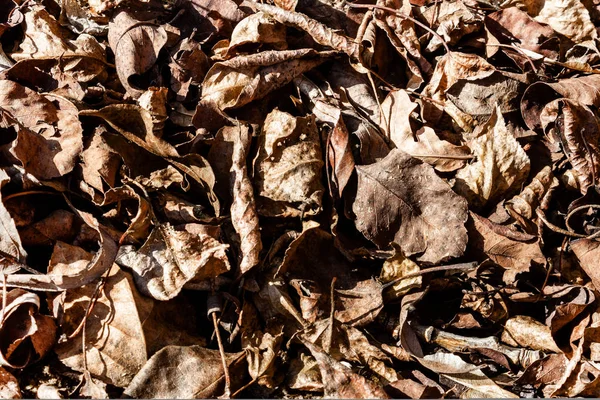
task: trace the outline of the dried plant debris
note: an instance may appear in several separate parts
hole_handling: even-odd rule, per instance
[[[0,398],[529,398],[600,397],[600,92],[599,5],[589,0],[505,1],[439,0],[0,0]]]

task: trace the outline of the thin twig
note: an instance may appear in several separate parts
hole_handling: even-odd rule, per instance
[[[219,330],[219,327],[217,319],[216,312],[214,312],[211,314],[216,335],[220,354],[223,366],[224,375],[225,379],[225,386],[223,395],[219,398],[231,398],[231,384],[228,366],[227,363],[224,348]]]
[[[537,215],[544,224],[547,227],[551,230],[557,233],[559,233],[567,236],[579,238],[585,238],[588,236],[584,235],[583,235],[563,229],[549,222],[543,212],[540,208],[536,209],[536,211]]]
[[[600,209],[600,205],[591,204],[589,205],[583,205],[575,208],[568,213],[565,218],[565,224],[567,228],[570,232],[574,232],[574,230],[570,225],[570,220],[573,216],[574,215],[580,211],[588,209]]]
[[[329,331],[329,335],[325,344],[326,348],[323,349],[328,353],[330,353],[331,348],[333,344],[334,328],[334,323],[335,317],[334,319],[335,307],[335,284],[338,277],[333,277],[331,282],[330,295],[330,310]]]
[[[407,279],[421,276],[430,273],[445,271],[450,271],[471,270],[477,267],[477,262],[470,262],[468,263],[455,264],[449,265],[432,267],[428,268],[396,278],[393,280],[382,285],[382,288],[385,289],[395,284],[400,281]]]
[[[43,194],[56,195],[61,195],[61,193],[57,192],[41,190],[29,190],[31,191],[26,191],[14,193],[8,195],[3,198],[4,202],[14,198],[29,195]]]
[[[441,159],[462,160],[471,160],[477,157],[473,155],[451,155],[429,154],[417,154],[409,153],[412,157],[421,158],[434,158]]]

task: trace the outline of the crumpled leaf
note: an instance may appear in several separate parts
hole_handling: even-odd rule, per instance
[[[331,281],[335,276],[335,318],[343,323],[349,324],[353,326],[362,326],[372,322],[381,310],[383,303],[381,292],[381,284],[373,279],[364,271],[353,270],[350,264],[339,251],[335,248],[333,236],[321,229],[316,225],[305,230],[292,242],[287,250],[282,264],[277,271],[277,275],[284,275],[290,283],[294,280],[299,280],[303,282],[304,287],[310,287],[317,300],[318,309],[330,311],[331,304]]]
[[[442,352],[438,352],[418,359],[421,364],[445,377],[451,381],[463,387],[460,398],[517,398],[519,397],[510,392],[499,387],[494,381],[490,379],[481,371],[480,367],[468,363],[464,361],[457,355]]]
[[[260,263],[260,253],[262,249],[262,244],[258,217],[252,184],[248,176],[247,161],[251,138],[248,127],[239,125],[238,127],[224,127],[222,133],[224,140],[229,140],[233,143],[232,166],[230,172],[232,199],[231,211],[232,223],[240,239],[240,255],[239,274],[244,274]]]
[[[596,88],[600,85],[600,75],[596,74],[581,76],[572,78],[564,79],[552,83],[544,82],[536,82],[530,85],[525,91],[521,100],[521,111],[524,121],[530,129],[542,129],[540,115],[546,105],[552,101],[561,98],[565,98],[576,101],[587,106],[600,106],[600,90]]]
[[[551,131],[559,137],[565,154],[576,172],[582,194],[586,193],[589,186],[598,183],[598,175],[600,171],[600,131],[597,118],[590,108],[576,101],[567,99],[558,99],[547,104],[540,116],[545,133]]]
[[[424,262],[435,263],[462,255],[467,244],[467,232],[464,224],[467,218],[467,205],[463,198],[455,194],[445,182],[435,175],[433,168],[397,149],[393,149],[383,160],[368,166],[357,166],[358,182],[357,197],[351,208],[356,216],[356,228],[380,247],[386,247],[392,242],[397,243],[408,257],[418,253],[417,259]]]
[[[476,137],[469,144],[477,160],[457,172],[454,190],[466,198],[473,209],[478,210],[489,204],[495,204],[503,196],[514,194],[529,175],[530,163],[528,156],[509,130],[501,114],[501,110],[497,107],[490,119],[475,132]]]
[[[403,255],[400,247],[394,243],[394,255],[386,260],[383,265],[380,276],[381,281],[385,284],[410,274],[417,273],[420,271],[419,266],[413,261]],[[415,276],[417,277],[403,279],[398,281],[385,291],[386,299],[396,299],[402,296],[412,289],[420,287],[422,283],[422,276]]]
[[[57,327],[53,318],[40,314],[40,298],[35,294],[19,288],[6,292],[6,306],[2,311],[3,318],[0,322],[0,365],[12,368],[23,368],[32,363],[37,361],[45,356],[55,344],[57,337]]]
[[[324,191],[321,181],[321,172],[323,165],[319,136],[313,116],[295,117],[285,112],[275,109],[266,117],[262,133],[259,139],[259,152],[254,161],[255,181],[258,196],[257,200],[258,210],[260,214],[268,216],[296,216],[302,213],[309,215],[317,214],[321,209],[321,201]]]
[[[437,136],[432,128],[425,126],[413,134],[411,127],[411,114],[417,109],[417,104],[412,102],[406,90],[391,91],[382,104],[383,114],[387,123],[386,130],[389,134],[390,140],[397,148],[432,165],[439,171],[449,172],[464,166],[466,156],[470,155],[470,149],[465,146],[457,146]],[[452,159],[453,155],[457,159]]]
[[[210,278],[214,278],[231,269],[225,252],[229,246],[219,242],[219,229],[199,224],[187,224],[174,227],[167,223],[155,226],[145,243],[137,251],[134,246],[121,246],[117,259],[118,264],[132,269],[135,282],[141,293],[162,301],[172,299],[180,292],[185,284],[194,279],[198,280]]]
[[[1,193],[0,194],[0,250],[2,253],[3,257],[11,257],[18,262],[24,262],[27,256],[27,254],[23,246],[14,220],[3,203]],[[0,189],[10,182],[10,178],[3,169],[0,169]]]
[[[0,366],[0,397],[4,399],[21,399],[22,396],[18,381],[13,375],[6,370]]]
[[[121,159],[108,145],[101,131],[96,130],[92,139],[81,154],[81,164],[83,178],[86,183],[101,193],[106,191],[105,184],[110,188],[116,187],[118,170],[121,163]]]
[[[528,13],[538,21],[547,24],[557,32],[567,37],[575,42],[581,42],[585,40],[594,39],[598,37],[595,27],[590,18],[589,12],[581,1],[577,0],[552,0],[548,1],[526,0],[522,2],[526,8]]]
[[[432,28],[450,45],[455,45],[459,40],[465,36],[478,31],[483,25],[483,18],[475,9],[467,7],[463,1],[458,0],[451,2],[449,1],[440,3],[439,6],[430,6],[422,15],[426,21],[434,21]],[[433,52],[439,49],[443,45],[438,37],[432,36],[424,51]]]
[[[40,179],[49,179],[62,176],[72,171],[83,148],[83,130],[78,117],[78,110],[72,103],[61,97],[51,95],[43,96],[30,89],[12,81],[0,80],[0,108],[11,114],[18,124],[12,124],[18,132],[17,140],[12,145],[11,152],[23,165],[26,170]]]
[[[146,345],[141,323],[147,318],[151,305],[148,300],[140,296],[131,277],[114,264],[107,277],[103,292],[99,296],[86,322],[86,344],[87,370],[95,377],[114,385],[121,387],[127,386],[133,377],[146,361]],[[69,339],[58,344],[55,350],[60,360],[66,365],[80,372],[84,371],[81,333],[70,338],[82,322],[92,296],[96,288],[96,282],[76,288],[70,289],[55,298],[53,302],[54,314],[60,320],[62,329]],[[81,248],[58,242],[54,248],[49,268],[49,274],[65,274],[83,270],[93,256]]]
[[[265,96],[270,92],[290,82],[297,76],[312,69],[326,60],[329,55],[328,53],[319,53],[311,49],[300,49],[296,50],[274,51],[265,51],[260,53],[244,56],[238,56],[226,61],[215,63],[210,69],[202,84],[202,101],[215,106],[221,110],[240,107]],[[195,119],[195,123],[201,123]]]
[[[513,282],[517,274],[529,270],[532,264],[545,265],[546,259],[541,250],[540,245],[537,241],[533,240],[526,242],[515,240],[495,232],[492,222],[474,213],[470,213],[473,223],[473,228],[469,228],[470,243],[473,249],[479,252],[484,257],[488,257],[496,263],[506,269],[504,276],[505,281],[509,282]]]
[[[307,341],[302,342],[307,347],[318,363],[321,373],[324,386],[324,394],[325,398],[389,398],[382,388],[362,376],[355,373],[348,367],[333,359],[317,346]]]
[[[549,351],[559,353],[561,351],[554,341],[549,327],[528,316],[518,315],[506,321],[502,337],[502,341],[513,346],[528,347],[536,350]]]
[[[133,79],[145,73],[155,65],[160,51],[167,42],[168,36],[164,28],[153,23],[139,21],[125,11],[120,11],[112,20],[109,25],[108,39],[110,46],[114,51],[117,72],[122,85],[132,97],[137,98],[143,93],[144,85],[136,84]]]
[[[251,49],[256,46],[261,46],[265,45],[276,50],[283,50],[287,49],[286,34],[285,26],[279,23],[267,14],[258,11],[258,13],[249,15],[237,24],[232,33],[226,53],[228,56],[248,52],[247,49]]]
[[[152,356],[134,378],[124,393],[133,398],[211,398],[222,394],[224,381],[223,366],[219,351],[203,348],[199,346],[167,346]],[[226,354],[226,359],[232,378],[243,378],[234,371],[242,372],[235,367],[244,366],[245,352]]]
[[[590,239],[580,239],[570,243],[570,247],[577,258],[581,267],[590,278],[597,291],[600,286],[600,269],[598,269],[596,263],[600,254],[600,242]]]

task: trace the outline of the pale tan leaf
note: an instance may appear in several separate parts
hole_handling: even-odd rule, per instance
[[[465,197],[474,210],[480,209],[489,204],[495,204],[504,196],[515,194],[529,174],[530,164],[528,156],[509,130],[498,107],[489,119],[475,134],[479,135],[469,143],[473,153],[477,157],[476,161],[457,172],[454,190]]]
[[[527,347],[532,349],[559,353],[561,352],[553,338],[549,327],[528,316],[523,315],[519,315],[509,319],[505,324],[504,330],[502,334],[502,341],[513,346]]]
[[[384,262],[380,275],[381,282],[385,284],[407,275],[419,272],[420,268],[415,262],[404,256],[400,247],[394,243],[394,248],[395,254]],[[416,276],[416,277],[399,280],[383,293],[387,299],[396,299],[402,296],[412,289],[420,287],[422,283],[422,276]]]
[[[321,202],[324,190],[321,181],[321,172],[323,165],[320,141],[314,117],[295,117],[285,112],[275,109],[267,116],[259,141],[259,152],[254,161],[255,180],[258,196],[257,201],[259,213],[268,216],[296,216],[302,213],[310,215],[317,214],[321,209]]]
[[[155,227],[146,242],[137,250],[132,246],[122,246],[119,251],[117,262],[122,265],[132,269],[136,285],[143,294],[163,301],[168,300],[176,296],[187,282],[196,279],[214,278],[230,269],[226,253],[228,246],[219,242],[219,228],[197,224],[190,224],[174,227],[169,224],[163,224]]]

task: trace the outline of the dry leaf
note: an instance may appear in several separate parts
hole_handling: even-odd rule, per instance
[[[549,327],[537,321],[530,317],[522,315],[518,315],[506,321],[504,330],[502,334],[502,340],[509,345],[527,347],[537,350],[548,351],[559,353],[561,351],[556,344],[553,338]]]
[[[251,138],[248,126],[224,127],[222,134],[226,140],[230,139],[233,143],[232,166],[230,171],[232,192],[231,216],[233,225],[240,238],[240,249],[241,257],[238,274],[244,274],[260,263],[260,253],[262,249],[262,244],[258,217],[252,184],[248,176],[247,161]]]
[[[547,104],[540,116],[544,131],[548,133],[551,131],[559,137],[565,154],[576,172],[581,192],[585,194],[589,186],[597,184],[597,177],[600,170],[600,131],[597,118],[590,108],[585,105],[569,99],[558,99]]]
[[[56,342],[57,336],[57,327],[53,318],[40,314],[40,299],[36,294],[20,289],[14,289],[6,293],[6,305],[1,312],[3,318],[0,322],[0,365],[12,368],[22,368],[44,357],[52,348]]]
[[[317,214],[321,209],[321,201],[324,191],[321,181],[321,170],[323,166],[320,141],[314,117],[294,117],[287,113],[275,109],[266,118],[262,133],[259,139],[259,152],[254,162],[258,198],[257,199],[259,213],[268,216],[296,216],[302,213],[309,215]]]
[[[134,246],[122,246],[116,261],[121,265],[132,269],[135,282],[140,292],[155,299],[164,301],[174,298],[182,289],[185,284],[193,279],[198,280],[213,278],[231,269],[225,252],[228,246],[219,242],[219,229],[201,224],[189,224],[174,227],[169,224],[163,224],[154,227],[146,242],[137,251]]]
[[[13,375],[6,370],[0,366],[0,397],[4,399],[21,399],[22,396],[18,381]]]
[[[106,279],[105,285],[86,321],[86,344],[87,370],[95,377],[120,387],[126,387],[133,377],[146,361],[146,345],[142,328],[142,322],[149,312],[149,300],[143,298],[138,294],[132,277],[120,270],[118,266],[113,265]],[[69,339],[58,344],[55,350],[60,360],[66,365],[80,372],[84,371],[81,333],[69,338],[77,330],[83,319],[96,288],[96,284],[92,283],[78,288],[70,289],[55,298],[53,302],[55,316],[60,320],[63,331]],[[50,262],[49,273],[59,275],[83,270],[93,255],[80,248],[59,242],[55,246]]]
[[[394,248],[395,254],[384,262],[380,277],[381,281],[385,284],[403,277],[410,274],[418,273],[420,269],[416,263],[403,255],[400,247],[394,243]],[[412,278],[402,279],[393,284],[391,287],[384,292],[386,299],[396,299],[402,296],[412,289],[420,287],[422,283],[422,276],[416,276]]]
[[[324,386],[324,398],[389,398],[381,387],[361,376],[351,371],[351,369],[330,357],[321,349],[317,346],[306,341],[302,343],[307,347],[318,363],[321,373]]]
[[[470,213],[473,223],[473,228],[469,229],[470,244],[475,251],[479,252],[484,257],[488,257],[496,263],[506,269],[504,279],[508,282],[513,282],[518,274],[529,270],[532,265],[545,265],[546,259],[540,248],[540,244],[536,241],[532,240],[528,242],[518,241],[495,232],[494,229],[494,223],[474,213]]]
[[[27,256],[27,254],[22,244],[15,222],[1,199],[1,192],[0,194],[0,250],[4,257],[8,256],[13,258],[14,261],[20,262],[24,262]],[[10,182],[10,178],[3,169],[0,169],[0,189]]]
[[[248,53],[248,50],[265,45],[276,50],[283,50],[287,49],[286,34],[285,26],[279,23],[267,14],[260,12],[248,16],[237,24],[232,33],[228,48],[226,54],[229,56],[242,53]]]
[[[579,42],[590,39],[594,39],[598,37],[595,27],[590,18],[590,14],[581,1],[577,0],[554,0],[548,1],[526,0],[522,2],[529,14],[534,17],[536,21],[548,24],[551,28],[575,42]]]
[[[600,269],[597,268],[597,263],[600,245],[600,242],[590,239],[580,239],[570,243],[570,247],[577,258],[581,267],[590,278],[595,288],[600,288]]]
[[[215,63],[208,72],[202,84],[202,101],[215,106],[221,110],[240,107],[265,96],[270,92],[279,88],[290,82],[296,77],[322,63],[330,55],[326,53],[319,53],[311,49],[297,49],[299,50],[267,51],[246,56],[238,56],[226,61]],[[194,123],[202,123],[195,116]]]
[[[467,218],[467,208],[465,200],[454,193],[446,183],[437,176],[431,167],[395,148],[383,160],[371,165],[357,167],[358,181],[357,197],[353,204],[352,209],[356,216],[356,226],[365,236],[380,247],[386,247],[392,242],[397,243],[408,257],[418,253],[417,259],[424,262],[435,263],[462,255],[466,246],[467,234],[464,224]]]
[[[155,65],[160,51],[167,42],[168,36],[164,28],[153,23],[139,21],[125,11],[121,11],[114,17],[109,25],[108,41],[115,55],[116,67],[120,81],[123,86],[132,97],[137,98],[148,88],[136,83],[134,79],[150,70]]]
[[[223,366],[219,351],[203,348],[199,346],[167,346],[152,356],[134,378],[131,383],[125,390],[125,394],[134,398],[207,398],[216,397],[222,394],[224,381]],[[226,360],[232,377],[240,380],[242,376],[236,375],[235,371],[242,372],[234,367],[244,366],[245,352],[227,353]]]
[[[472,209],[478,210],[489,204],[493,205],[504,196],[515,194],[529,174],[530,164],[528,156],[509,130],[498,106],[490,119],[475,132],[476,138],[469,143],[474,155],[477,157],[476,161],[457,172],[454,187],[455,191],[467,198]]]

